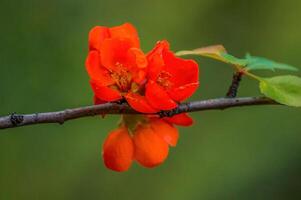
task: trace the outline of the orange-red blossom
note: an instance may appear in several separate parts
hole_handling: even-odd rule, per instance
[[[140,164],[145,167],[151,168],[156,166],[162,163],[166,158],[168,154],[169,148],[168,146],[175,146],[177,142],[179,136],[178,131],[174,126],[160,119],[149,119],[145,122],[137,123],[135,127],[131,131],[126,125],[122,125],[117,129],[111,132],[110,132],[103,145],[103,157],[105,165],[110,169],[117,171],[126,171],[131,165],[133,160],[135,160]]]
[[[178,103],[190,97],[196,90],[199,85],[198,78],[199,73],[196,61],[176,57],[170,49],[167,41],[158,41],[154,49],[145,55],[141,49],[138,35],[136,30],[133,25],[126,23],[122,25],[110,28],[101,26],[97,26],[91,29],[89,36],[89,52],[86,61],[86,68],[90,78],[90,82],[94,95],[94,100],[95,104],[125,99],[131,107],[136,110],[145,114],[150,113],[155,113],[162,110],[169,110],[177,107]],[[180,114],[172,117],[163,119],[143,117],[143,120],[135,122],[134,129],[129,128],[128,122],[123,121],[119,128],[110,133],[103,146],[103,158],[107,167],[116,171],[124,171],[128,169],[134,159],[142,165],[146,167],[153,167],[163,162],[168,154],[168,145],[175,146],[178,138],[178,133],[176,128],[172,124],[187,126],[192,125],[192,119],[186,114]]]

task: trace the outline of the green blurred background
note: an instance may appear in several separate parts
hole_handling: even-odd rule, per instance
[[[189,128],[181,129],[181,136],[178,146],[172,149],[168,158],[164,164],[150,171],[135,164],[127,173],[118,173],[107,170],[102,164],[101,155],[101,145],[108,132],[116,126],[118,116],[109,116],[103,119],[97,117],[74,120],[63,125],[51,124],[38,125],[0,131],[0,200],[41,199],[45,200],[62,199],[69,200],[86,199],[158,199],[200,199],[204,200],[233,199],[253,200],[258,199],[301,199],[301,114],[300,109],[276,106],[238,108],[221,111],[213,111],[194,113],[195,125]],[[138,29],[143,50],[148,52],[158,39],[169,39],[173,50],[191,49],[212,44],[224,44],[231,53],[241,57],[247,52],[301,67],[301,1],[261,0],[246,1],[236,0],[193,0],[189,1],[171,0],[134,1],[118,0],[47,0],[0,0],[0,115],[16,112],[27,113],[58,110],[69,107],[88,105],[92,103],[92,95],[84,66],[84,62],[87,52],[87,35],[90,28],[96,25],[114,26],[127,22],[133,23]],[[201,86],[193,99],[205,99],[223,96],[229,86],[232,74],[231,68],[215,61],[197,58],[201,69]],[[242,83],[239,96],[258,95],[257,82],[245,78]],[[260,75],[271,76],[273,72],[264,72]]]

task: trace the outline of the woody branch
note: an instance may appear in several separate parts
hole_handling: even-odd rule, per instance
[[[46,123],[57,123],[62,124],[69,120],[85,117],[98,115],[105,114],[143,114],[136,111],[131,108],[126,102],[122,103],[116,103],[107,103],[103,104],[67,109],[60,111],[40,113],[28,114],[18,114],[14,113],[10,115],[0,117],[0,129],[19,127],[29,125],[39,124]],[[179,104],[177,108],[167,111],[163,111],[152,114],[162,117],[170,117],[177,114],[188,112],[192,112],[208,110],[221,110],[232,107],[248,106],[257,105],[272,105],[279,104],[270,99],[263,97],[243,97],[241,98],[221,98],[198,101],[183,103]]]

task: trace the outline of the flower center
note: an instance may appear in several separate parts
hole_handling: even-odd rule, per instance
[[[117,61],[116,65],[118,68],[119,69],[111,73],[111,77],[115,80],[116,84],[120,90],[122,92],[126,92],[130,89],[131,85],[131,82],[132,78],[131,74],[124,66],[124,65],[118,62]]]
[[[161,86],[165,88],[170,88],[172,86],[172,82],[168,79],[170,79],[172,75],[169,72],[163,71],[161,72],[160,72],[159,76],[158,74],[157,80],[156,82]]]

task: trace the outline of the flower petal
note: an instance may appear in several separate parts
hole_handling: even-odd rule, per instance
[[[155,133],[165,140],[168,144],[172,146],[176,146],[179,137],[179,133],[177,129],[170,124],[161,119],[151,119],[150,123],[152,128]]]
[[[95,95],[95,96],[101,100],[106,101],[115,101],[121,99],[122,97],[119,91],[113,89],[107,86],[103,86],[97,82],[92,80],[91,79],[90,84]]]
[[[134,152],[134,147],[132,139],[129,134],[126,128],[122,127],[110,132],[103,145],[103,158],[105,166],[110,169],[115,171],[122,172],[128,170],[132,163]]]
[[[147,61],[145,54],[140,49],[136,48],[130,48],[127,53],[127,67],[131,73],[132,75],[133,81],[139,84],[140,83],[145,80],[146,73]]]
[[[187,59],[183,59],[175,56],[173,52],[166,50],[167,51],[163,51],[163,58],[165,62],[165,65],[163,70],[168,72],[172,75],[170,81],[174,82],[174,87],[179,87],[187,84],[194,83],[198,83],[199,71],[198,64],[193,60]]]
[[[103,41],[107,38],[109,38],[110,34],[109,32],[109,28],[101,26],[94,26],[89,33],[89,50],[100,50],[100,47]]]
[[[114,71],[119,72],[122,68],[123,65],[126,65],[128,56],[127,51],[131,48],[131,44],[129,40],[123,39],[106,39],[102,44],[101,49],[100,47],[101,55],[101,61],[102,65],[108,69],[110,71]]]
[[[189,126],[193,124],[193,120],[189,115],[185,113],[180,113],[182,114],[178,114],[171,117],[168,117],[162,118],[166,121],[172,124],[183,126]]]
[[[142,113],[155,113],[159,111],[150,106],[150,105],[147,101],[145,97],[135,93],[130,93],[132,92],[125,94],[125,97],[130,106],[135,110]]]
[[[155,82],[150,80],[146,85],[146,91],[145,93],[147,101],[149,102],[151,106],[157,109],[162,110],[169,110],[174,108],[177,107],[177,103],[171,99],[164,89],[156,83]]]
[[[138,34],[135,28],[132,24],[128,23],[124,23],[123,25],[117,26],[110,28],[110,32],[111,38],[128,38],[131,42],[132,45],[131,46],[139,48],[140,46],[140,44]]]
[[[142,51],[141,49],[137,48],[130,48],[128,51],[129,60],[131,65],[133,65],[138,68],[146,68],[147,66],[147,60],[145,55]]]
[[[134,156],[138,163],[145,167],[151,168],[156,166],[160,164],[167,158],[169,149],[167,143],[159,136],[155,133],[149,125],[141,125],[136,128],[135,134],[133,138],[135,150]]]
[[[181,86],[167,90],[167,92],[172,99],[179,102],[182,101],[183,101],[192,96],[193,94],[197,89],[199,85],[198,81],[197,83],[192,83]]]
[[[163,50],[169,49],[169,43],[165,40],[163,41],[158,41],[156,45],[153,50],[152,50],[147,54],[148,66],[148,75],[150,79],[155,80],[165,64],[162,56]]]
[[[134,82],[140,85],[144,85],[142,84],[145,83],[146,79],[145,80],[146,75],[146,71],[144,70],[142,70],[138,69],[137,71],[133,72],[132,73],[132,77]]]
[[[86,60],[86,69],[91,79],[95,80],[102,83],[102,85],[107,86],[105,85],[110,85],[114,83],[114,81],[110,75],[108,70],[105,68],[101,66],[100,60],[100,56],[98,51],[92,50],[94,51],[90,51]]]

